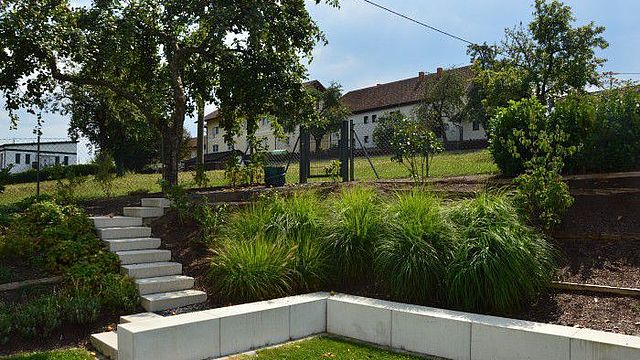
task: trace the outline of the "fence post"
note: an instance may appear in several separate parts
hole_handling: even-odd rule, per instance
[[[309,131],[306,127],[302,126],[300,128],[300,160],[299,171],[300,183],[302,184],[306,183],[309,176],[310,164],[310,135]]]
[[[354,163],[356,162],[354,160],[355,154],[354,155],[355,150],[355,133],[353,120],[350,120],[349,125],[349,134],[350,132],[349,141],[349,146],[350,152],[349,150],[350,163],[349,170],[350,176],[349,174],[350,181],[355,181],[354,171],[355,169]]]
[[[40,158],[41,146],[40,148],[41,137],[40,130],[38,130],[37,139],[37,149],[36,160],[37,164],[36,173],[36,180],[37,184],[36,191],[36,197],[39,198],[40,196],[40,166],[41,168],[40,162]]]
[[[349,169],[349,140],[350,134],[349,129],[350,129],[348,120],[344,120],[342,123],[339,143],[340,147],[340,174],[343,182],[347,182],[350,180]]]

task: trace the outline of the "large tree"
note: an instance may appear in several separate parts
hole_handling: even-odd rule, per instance
[[[339,130],[343,121],[350,115],[351,111],[342,101],[342,86],[334,81],[330,86],[323,90],[311,86],[308,90],[311,95],[316,106],[316,112],[314,117],[309,124],[309,130],[315,141],[315,151],[318,152],[321,150],[321,144],[323,139],[327,134],[335,132]]]
[[[5,94],[6,108],[12,113],[20,107],[38,111],[46,106],[51,94],[68,84],[107,90],[134,106],[162,135],[164,178],[171,184],[177,183],[178,164],[185,117],[194,110],[194,100],[200,96],[208,101],[216,99],[224,110],[224,126],[230,130],[237,129],[241,113],[253,125],[260,113],[308,114],[309,101],[295,101],[306,98],[301,83],[307,72],[301,61],[310,57],[315,44],[324,37],[306,10],[304,0],[265,1],[234,0],[95,0],[87,7],[73,7],[68,0],[6,0],[0,10],[0,90]],[[332,5],[337,5],[337,0],[325,0]]]
[[[449,140],[447,136],[447,124],[451,124],[458,129],[459,141],[463,141],[463,123],[468,120],[467,98],[468,91],[470,87],[470,80],[471,76],[467,68],[461,68],[440,71],[425,83],[425,90],[422,101],[417,109],[420,118],[426,119],[428,128],[444,140],[445,146]]]
[[[555,100],[572,91],[584,91],[587,86],[599,84],[598,68],[606,61],[596,55],[596,50],[605,48],[609,45],[602,36],[605,27],[597,26],[592,22],[582,26],[574,26],[575,18],[570,7],[557,0],[535,0],[533,15],[533,19],[526,27],[522,24],[505,31],[505,39],[498,45],[472,45],[469,50],[474,66],[478,88],[489,117],[494,114],[496,108],[507,106],[510,100],[517,100],[534,96],[543,104],[552,105]]]

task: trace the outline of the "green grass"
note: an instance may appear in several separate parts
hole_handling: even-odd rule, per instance
[[[440,154],[434,157],[431,165],[430,176],[437,177],[489,174],[497,174],[498,170],[488,150],[466,152],[451,152]],[[157,174],[129,174],[115,179],[113,189],[113,196],[119,196],[126,195],[131,192],[143,190],[151,192],[160,192],[160,187],[157,183],[161,176]],[[400,179],[409,177],[407,169],[401,164],[391,161],[389,156],[375,156],[371,160],[381,179]],[[31,183],[8,185],[4,193],[0,195],[0,205],[13,203],[36,194],[36,183]],[[89,177],[78,189],[75,195],[81,200],[100,198],[105,196],[99,185],[94,181],[93,177]],[[366,158],[356,158],[355,163],[355,177],[357,181],[375,180],[376,177]],[[207,171],[210,186],[227,185],[223,170]],[[287,183],[297,183],[299,179],[299,163],[291,163],[286,176]],[[180,182],[190,188],[194,187],[193,172],[181,172],[180,177]],[[323,168],[329,164],[331,160],[312,162],[312,174],[324,174]],[[54,193],[55,181],[46,181],[41,183],[41,193],[50,194]],[[314,179],[316,181],[327,181],[327,179],[320,180]]]
[[[241,356],[237,359],[247,360],[255,358],[269,360],[273,359],[286,360],[313,359],[359,360],[365,359],[388,360],[401,360],[424,359],[423,357],[419,357],[387,351],[374,347],[362,344],[352,343],[329,337],[319,337],[301,341],[274,348],[261,350],[257,351],[257,355],[249,355]]]
[[[70,349],[66,350],[59,350],[43,352],[39,352],[20,354],[2,358],[8,360],[93,360],[94,358],[87,350],[81,349]]]

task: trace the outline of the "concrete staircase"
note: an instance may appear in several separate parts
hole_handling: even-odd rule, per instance
[[[91,217],[97,230],[99,237],[108,244],[108,248],[119,257],[121,264],[121,272],[135,279],[141,298],[142,305],[148,312],[155,312],[200,303],[206,301],[207,296],[205,292],[192,289],[195,282],[193,278],[182,275],[182,264],[171,261],[171,251],[159,249],[161,245],[161,239],[151,237],[151,229],[145,225],[149,220],[162,216],[171,203],[165,198],[147,198],[142,200],[140,207],[126,207],[122,210],[125,216],[103,217]],[[103,335],[100,339],[108,343],[113,335]]]

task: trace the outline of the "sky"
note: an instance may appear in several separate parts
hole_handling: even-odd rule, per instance
[[[340,9],[306,0],[310,14],[325,34],[329,44],[316,46],[312,62],[308,66],[310,79],[317,79],[326,85],[334,81],[340,83],[345,91],[416,76],[419,71],[435,72],[437,68],[467,65],[469,61],[465,44],[383,11],[361,0],[342,0]],[[521,22],[527,23],[531,20],[532,0],[373,0],[380,4],[421,21],[476,43],[497,42],[503,38],[504,30]],[[599,52],[599,56],[609,59],[602,71],[626,72],[640,72],[640,0],[566,0],[573,9],[579,26],[591,21],[606,27],[605,37],[610,43],[609,48]],[[0,143],[15,138],[31,138],[36,119],[21,111],[18,130],[9,130],[9,119],[0,100]],[[68,119],[56,114],[45,114],[44,138],[65,138],[67,133]],[[81,161],[88,161],[91,157],[86,148],[86,142],[82,140],[79,149]],[[191,118],[185,123],[191,133],[195,135],[195,126]],[[621,76],[633,80],[640,80],[639,75]],[[216,107],[208,105],[206,110],[211,111]],[[88,0],[79,0],[75,3],[82,3]]]

